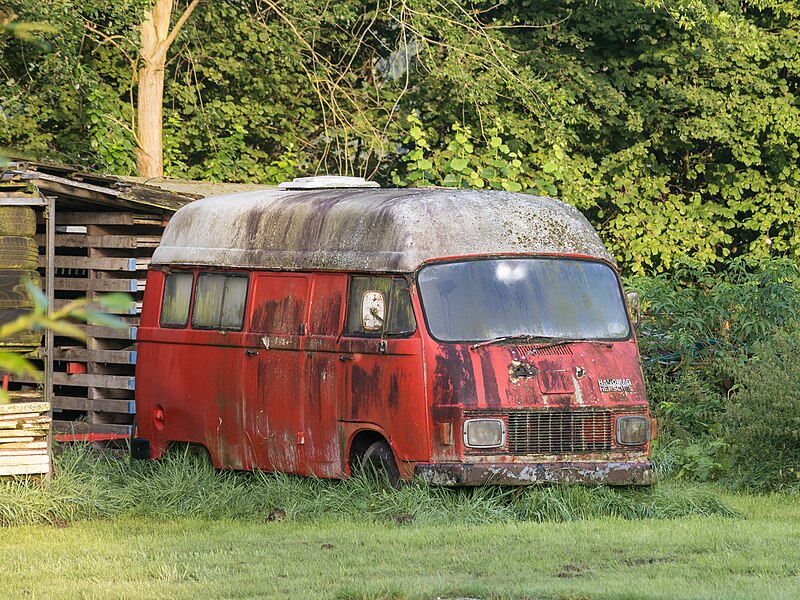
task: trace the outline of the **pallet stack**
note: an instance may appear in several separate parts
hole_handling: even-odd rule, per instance
[[[50,470],[50,460],[47,437],[50,430],[49,403],[40,401],[42,392],[12,392],[12,404],[0,404],[0,476],[48,474]]]
[[[165,224],[162,216],[129,212],[68,212],[56,211],[55,279],[54,283],[55,307],[59,308],[73,299],[85,297],[92,299],[109,292],[124,292],[132,295],[134,306],[130,313],[117,315],[122,327],[114,328],[90,322],[82,327],[91,338],[86,344],[70,338],[56,337],[54,356],[53,430],[58,439],[74,441],[106,441],[125,438],[132,434],[135,410],[134,400],[136,351],[135,342],[147,269],[153,252],[160,240]],[[37,237],[40,245],[44,243],[41,232]]]
[[[14,323],[17,318],[33,310],[34,298],[31,285],[41,289],[41,278],[37,270],[39,253],[35,240],[37,217],[33,206],[42,200],[34,186],[27,182],[4,182],[0,186],[0,326]],[[0,476],[25,475],[48,475],[50,471],[50,455],[48,439],[51,425],[50,404],[45,401],[45,389],[35,381],[33,386],[6,393],[11,403],[0,403]],[[0,351],[20,354],[35,360],[41,356],[42,331],[21,331],[13,334],[5,334],[0,339]],[[11,374],[3,373],[3,387],[7,390]]]

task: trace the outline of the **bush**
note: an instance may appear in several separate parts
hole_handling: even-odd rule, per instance
[[[639,335],[649,399],[654,413],[659,420],[660,439],[654,445],[654,455],[661,473],[702,481],[720,479],[730,480],[734,471],[740,486],[767,487],[786,481],[776,462],[759,462],[760,473],[739,469],[738,462],[753,453],[739,438],[740,427],[751,426],[734,420],[732,411],[741,409],[727,399],[732,390],[739,392],[736,396],[743,405],[752,403],[750,397],[774,398],[775,389],[767,376],[755,380],[760,355],[772,348],[772,340],[800,331],[800,273],[796,264],[784,259],[755,262],[741,258],[733,260],[722,272],[715,272],[708,267],[687,262],[670,275],[637,278],[627,283],[641,291],[645,316]],[[800,416],[800,411],[787,408],[792,414]],[[774,477],[765,474],[777,469]]]
[[[753,357],[736,370],[737,384],[728,402],[724,421],[726,438],[731,467],[727,477],[734,484],[757,489],[774,489],[800,485],[800,340],[796,335],[780,333],[756,345]]]

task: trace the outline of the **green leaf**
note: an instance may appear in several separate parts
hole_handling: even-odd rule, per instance
[[[102,295],[95,302],[102,307],[115,312],[124,313],[130,312],[134,305],[134,301],[131,295],[124,293],[115,292]]]
[[[468,159],[464,158],[456,158],[451,161],[450,166],[454,171],[460,172],[467,168],[468,164]]]
[[[37,368],[28,360],[21,355],[17,353],[5,351],[0,351],[0,370],[9,372],[17,375],[30,374],[35,376],[40,374]]]

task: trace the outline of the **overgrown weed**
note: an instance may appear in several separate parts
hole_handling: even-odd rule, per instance
[[[84,446],[69,447],[56,457],[54,481],[48,485],[33,479],[0,482],[0,526],[67,522],[133,516],[162,520],[181,518],[238,519],[258,521],[287,520],[302,522],[337,520],[360,522],[385,522],[397,527],[412,524],[474,524],[523,521],[558,522],[610,516],[627,519],[668,518],[691,515],[733,515],[737,513],[707,488],[669,481],[649,488],[620,488],[569,486],[552,486],[516,488],[493,486],[455,489],[430,486],[416,480],[394,491],[372,476],[333,481],[279,474],[216,471],[206,460],[187,454],[172,455],[161,461],[130,461],[127,457],[103,454]]]

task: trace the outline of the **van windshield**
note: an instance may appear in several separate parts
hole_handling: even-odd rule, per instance
[[[422,303],[431,335],[439,341],[483,341],[516,336],[563,340],[621,340],[629,337],[630,329],[626,307],[615,272],[608,264],[587,260],[552,258],[504,258],[472,260],[428,265],[419,270],[418,280]]]

